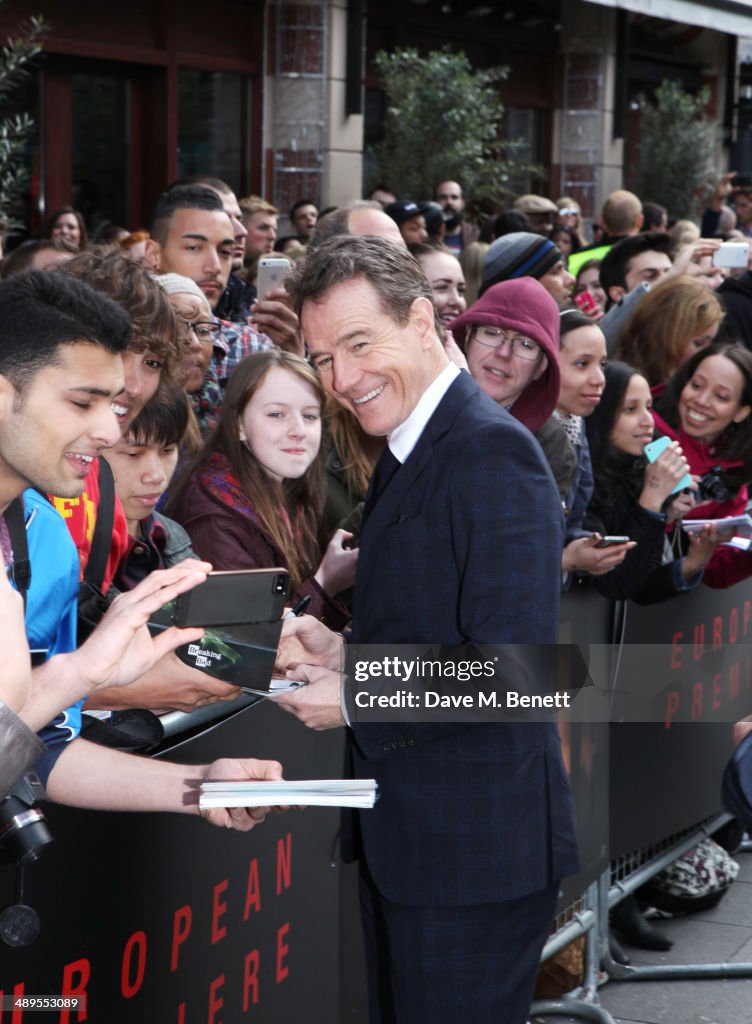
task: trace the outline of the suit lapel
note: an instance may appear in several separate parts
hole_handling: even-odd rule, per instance
[[[460,411],[470,398],[478,393],[477,384],[465,373],[461,373],[451,385],[426,426],[415,447],[404,464],[398,469],[388,486],[371,507],[361,535],[356,584],[357,591],[367,586],[373,568],[378,559],[381,538],[385,530],[399,520],[405,498],[412,488],[419,485],[420,479],[433,462],[434,447],[452,427]]]

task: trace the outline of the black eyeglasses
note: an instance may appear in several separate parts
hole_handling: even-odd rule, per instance
[[[221,330],[221,324],[216,321],[192,321],[182,320],[183,324],[196,335],[200,342],[205,343],[212,343],[219,338]]]

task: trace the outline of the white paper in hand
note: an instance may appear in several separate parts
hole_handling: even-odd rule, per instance
[[[320,806],[372,808],[377,798],[377,785],[374,779],[346,779],[340,780],[220,781],[205,781],[200,787],[199,808],[217,808],[272,806]]]

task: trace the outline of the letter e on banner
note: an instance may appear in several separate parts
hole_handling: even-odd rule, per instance
[[[227,878],[221,882],[216,884],[214,888],[213,899],[212,922],[212,932],[211,943],[215,944],[226,936],[227,930],[226,926],[218,927],[219,918],[225,914],[227,910],[227,901],[220,902],[220,897],[227,889],[229,884]]]
[[[276,963],[276,984],[280,983],[289,975],[289,967],[282,962],[289,952],[289,946],[284,940],[288,934],[290,929],[290,924],[288,921],[278,929],[277,936]]]

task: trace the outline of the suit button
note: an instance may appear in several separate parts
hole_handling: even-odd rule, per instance
[[[416,741],[413,739],[408,739],[407,742],[407,746],[411,746],[411,747],[416,745]]]

